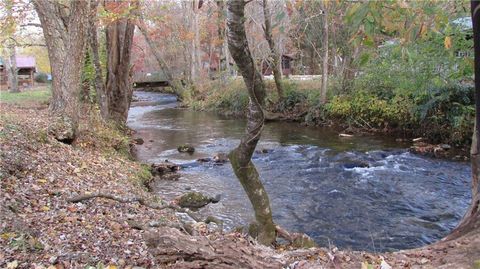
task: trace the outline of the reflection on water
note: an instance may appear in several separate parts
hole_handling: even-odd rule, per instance
[[[307,128],[295,123],[278,122],[266,125],[258,148],[268,149],[268,153],[256,153],[253,157],[270,198],[275,221],[289,230],[307,233],[322,245],[334,244],[340,247],[376,251],[394,250],[417,247],[434,241],[446,235],[456,224],[468,206],[470,169],[468,164],[423,158],[409,153],[403,149],[408,145],[396,143],[393,137],[364,137],[340,138],[336,132],[323,128]],[[227,152],[236,146],[244,130],[244,121],[223,118],[215,114],[175,108],[175,98],[169,95],[137,92],[136,96],[142,101],[133,105],[130,111],[128,123],[146,143],[138,147],[138,158],[143,161],[154,162],[166,160],[186,164],[179,181],[158,181],[153,186],[160,196],[171,199],[190,189],[223,196],[221,202],[204,207],[200,212],[221,217],[229,228],[247,223],[253,219],[253,211],[241,186],[235,177],[229,164],[218,166],[196,163],[195,159],[212,156],[219,152]],[[177,153],[176,146],[186,143],[192,144],[197,149],[193,155]]]

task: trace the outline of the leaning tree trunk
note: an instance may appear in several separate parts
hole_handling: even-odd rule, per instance
[[[183,90],[182,86],[181,81],[173,76],[173,72],[161,54],[160,49],[156,46],[155,41],[151,39],[144,23],[142,21],[137,24],[138,28],[142,34],[154,57],[157,63],[169,82],[169,85],[178,96],[181,97]]]
[[[281,81],[282,77],[281,69],[282,69],[280,60],[281,56],[277,52],[273,38],[272,31],[270,13],[267,0],[263,0],[264,23],[265,23],[264,33],[270,49],[270,58],[272,58],[272,69],[275,83],[277,91],[279,97],[279,101],[283,101],[284,97],[284,93],[283,86]]]
[[[107,64],[106,85],[105,89],[108,107],[108,120],[111,120],[121,126],[125,125],[129,110],[133,92],[131,77],[131,67],[130,63],[131,57],[131,51],[135,27],[133,20],[130,16],[126,18],[122,17],[107,25],[106,30]],[[120,0],[112,0],[107,2],[112,7],[123,5],[124,2]],[[133,1],[128,8],[137,9],[138,1]]]
[[[233,169],[249,198],[253,206],[258,227],[258,239],[262,244],[269,245],[273,243],[275,239],[275,228],[272,217],[268,196],[259,177],[257,170],[251,160],[251,157],[260,138],[264,122],[264,116],[262,106],[264,102],[265,92],[265,88],[261,75],[257,70],[249,49],[244,26],[245,17],[244,12],[245,2],[242,0],[229,0],[227,3],[227,11],[228,39],[229,49],[243,77],[249,96],[249,101],[246,131],[237,148],[230,152],[229,156]]]
[[[52,99],[50,103],[50,109],[54,117],[54,121],[49,130],[59,141],[70,142],[74,140],[77,131],[79,119],[79,99],[81,84],[81,75],[85,50],[87,23],[89,5],[89,1],[77,1],[73,0],[66,2],[61,2],[53,0],[33,0],[34,5],[41,22],[49,56],[50,63],[52,71]]]
[[[466,234],[474,230],[480,230],[480,129],[479,131],[480,125],[480,1],[471,1],[471,7],[473,27],[474,45],[474,60],[475,82],[475,121],[471,149],[472,181],[471,187],[472,195],[472,199],[471,204],[464,217],[457,227],[446,239],[453,239]]]

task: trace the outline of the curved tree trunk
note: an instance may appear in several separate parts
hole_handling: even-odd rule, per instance
[[[480,1],[471,1],[471,7],[473,27],[474,45],[474,60],[475,82],[475,122],[472,140],[471,151],[472,179],[471,189],[472,193],[472,199],[471,204],[464,217],[457,227],[446,239],[454,239],[466,234],[474,230],[480,230],[480,129],[479,131],[480,125]]]
[[[53,0],[33,0],[34,5],[41,22],[49,56],[53,79],[52,84],[52,99],[50,103],[50,109],[55,118],[49,130],[58,140],[66,142],[71,142],[75,137],[77,131],[79,118],[79,99],[81,84],[81,75],[85,50],[89,1],[75,1],[61,2]]]
[[[249,49],[244,26],[245,17],[244,12],[245,2],[242,0],[229,0],[227,3],[227,13],[228,39],[229,49],[243,77],[249,96],[249,104],[248,108],[246,132],[237,148],[230,152],[229,156],[233,169],[249,198],[253,206],[258,227],[258,239],[262,244],[269,245],[273,243],[275,239],[275,228],[272,217],[268,196],[259,177],[258,173],[254,165],[251,161],[251,157],[260,138],[264,122],[264,116],[262,107],[265,95],[265,88],[261,75],[256,68]]]
[[[264,29],[265,37],[268,43],[270,50],[270,58],[272,58],[272,69],[275,83],[277,91],[279,97],[279,101],[282,101],[284,98],[284,92],[282,83],[281,78],[282,80],[282,73],[281,60],[280,62],[281,56],[277,52],[273,38],[272,31],[270,13],[267,0],[263,0],[263,8],[265,28]]]

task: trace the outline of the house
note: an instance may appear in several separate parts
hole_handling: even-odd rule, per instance
[[[282,75],[287,76],[288,78],[288,76],[293,74],[292,62],[295,58],[293,54],[283,54],[281,58],[282,70]],[[267,61],[263,61],[262,68],[262,74],[265,75],[272,75],[272,72],[271,63]]]
[[[36,59],[32,56],[17,56],[16,59],[18,82],[19,86],[30,87],[34,85],[34,74],[36,71]],[[8,84],[8,73],[6,69],[6,64],[3,59],[0,58],[0,84]]]

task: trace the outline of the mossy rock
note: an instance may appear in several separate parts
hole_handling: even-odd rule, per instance
[[[59,141],[67,144],[71,144],[74,141],[77,129],[76,123],[69,117],[67,116],[57,116],[49,127],[48,130],[48,134],[52,135],[55,139]]]
[[[195,152],[195,148],[193,146],[186,144],[182,145],[181,145],[177,147],[177,150],[182,153],[189,153],[191,154]]]
[[[205,206],[209,204],[210,203],[215,201],[215,199],[198,192],[190,192],[181,196],[178,202],[178,206],[185,208],[197,209]]]

